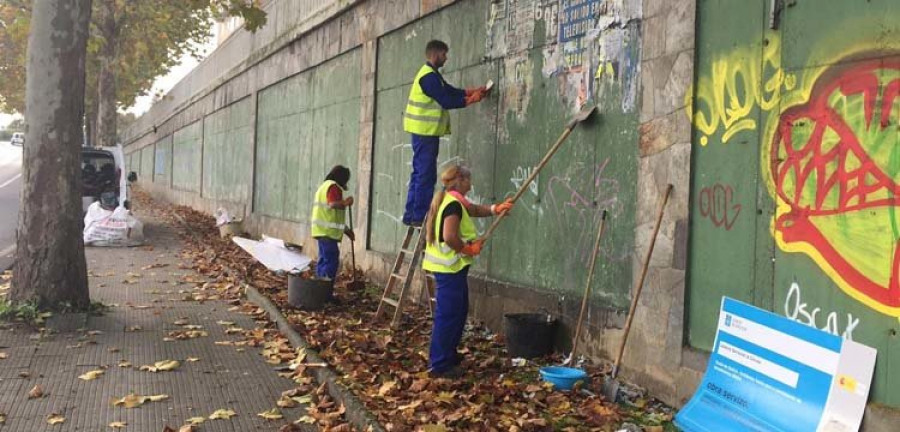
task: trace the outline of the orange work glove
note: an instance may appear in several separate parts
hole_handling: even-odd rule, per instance
[[[466,106],[467,106],[480,102],[483,98],[483,93],[477,89],[472,92],[472,93],[467,95],[465,99]]]
[[[481,252],[483,247],[484,241],[482,240],[477,240],[472,242],[465,245],[460,251],[462,254],[473,257],[478,256]]]
[[[498,215],[509,212],[513,208],[513,203],[511,199],[506,199],[503,203],[491,205],[491,210],[494,215]]]

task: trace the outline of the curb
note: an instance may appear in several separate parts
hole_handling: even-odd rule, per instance
[[[330,367],[323,367],[311,368],[312,374],[320,384],[325,383],[329,394],[335,401],[343,404],[346,408],[345,415],[348,421],[361,431],[386,432],[382,426],[355,395],[338,382],[338,376]],[[247,300],[256,304],[264,309],[295,348],[305,348],[308,361],[315,363],[328,363],[319,357],[317,352],[308,346],[304,339],[291,325],[276,306],[271,301],[252,286],[242,282]]]
[[[387,432],[374,416],[354,394],[338,382],[338,375],[329,367],[311,368],[311,373],[319,384],[326,384],[326,389],[329,395],[337,402],[343,404],[346,410],[344,414],[346,418],[352,425],[360,430],[368,432]],[[318,356],[318,352],[311,348],[281,313],[277,306],[250,284],[246,283],[227,265],[222,266],[227,272],[239,280],[247,300],[262,307],[295,349],[302,348],[306,350],[306,356],[311,362],[329,364]],[[180,215],[172,213],[182,227],[186,229],[186,223]],[[190,236],[197,242],[199,236],[187,229]]]

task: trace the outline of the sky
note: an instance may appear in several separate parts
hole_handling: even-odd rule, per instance
[[[179,65],[172,68],[168,74],[157,79],[148,95],[137,98],[135,105],[124,111],[140,116],[151,108],[152,95],[160,89],[164,95],[170,90],[183,78],[201,62],[190,55],[186,55],[181,58]],[[212,34],[201,46],[200,54],[204,57],[208,56],[216,47],[216,27],[213,25]],[[22,116],[0,113],[0,128],[4,128],[16,118]]]

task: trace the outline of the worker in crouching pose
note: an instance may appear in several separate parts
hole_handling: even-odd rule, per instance
[[[427,60],[415,76],[410,91],[403,121],[404,131],[410,133],[413,153],[412,167],[406,204],[402,220],[404,224],[412,226],[421,226],[427,212],[437,178],[437,162],[440,138],[451,133],[449,114],[448,110],[462,108],[479,102],[490,92],[486,86],[466,89],[455,88],[446,82],[438,70],[446,63],[449,46],[440,40],[432,40],[426,45],[425,54]]]
[[[345,224],[346,209],[352,206],[354,202],[353,197],[343,198],[344,194],[347,190],[347,184],[350,178],[350,170],[346,167],[338,165],[332,169],[316,192],[311,217],[312,235],[317,241],[319,257],[316,267],[316,274],[318,278],[335,280],[339,267],[340,254],[339,245],[344,234],[353,242],[355,235]]]
[[[426,248],[423,263],[424,270],[433,272],[436,282],[436,294],[437,300],[429,354],[430,373],[433,377],[456,378],[462,374],[457,353],[457,347],[461,340],[468,312],[468,292],[467,277],[470,266],[481,251],[484,242],[477,239],[478,235],[472,217],[487,217],[507,212],[513,207],[510,200],[491,206],[471,204],[464,196],[471,190],[471,173],[467,168],[457,165],[444,170],[441,176],[442,188],[434,194],[426,222]]]

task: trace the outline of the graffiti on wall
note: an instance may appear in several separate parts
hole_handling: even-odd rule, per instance
[[[687,95],[694,98],[693,111],[687,110],[701,147],[709,146],[714,135],[717,142],[726,145],[741,131],[759,131],[762,140],[761,171],[776,208],[770,232],[782,251],[806,254],[844,292],[864,305],[887,315],[900,316],[900,186],[900,150],[897,126],[900,121],[900,55],[882,52],[850,51],[793,75],[782,68],[781,42],[777,34],[766,32],[759,45],[739,47],[712,59],[710,66],[698,75],[696,89]],[[725,204],[731,195],[727,188],[718,189],[702,189],[698,199],[701,216],[710,219],[718,227],[731,228],[731,214],[741,211],[739,206]]]
[[[785,298],[784,307],[784,313],[787,318],[818,329],[828,332],[832,334],[846,339],[853,340],[853,332],[860,325],[860,320],[850,313],[844,314],[845,319],[841,319],[841,314],[833,311],[826,314],[820,307],[812,306],[803,301],[801,289],[798,283],[794,282],[791,285]]]
[[[793,74],[785,73],[781,66],[781,48],[780,37],[774,34],[769,34],[763,47],[754,46],[742,47],[713,60],[708,73],[700,75],[697,80],[695,99],[695,106],[691,120],[700,134],[700,144],[706,146],[710,136],[721,132],[721,142],[727,144],[736,133],[747,130],[757,130],[757,119],[752,115],[755,108],[770,112],[777,107],[783,92],[793,90],[796,85],[796,78]],[[690,98],[693,92],[687,92],[686,97]]]
[[[734,191],[730,185],[716,184],[712,186],[702,188],[699,194],[698,202],[701,216],[708,219],[717,227],[722,227],[729,232],[733,228],[734,224],[742,209],[741,204],[733,202]]]
[[[806,253],[850,296],[873,308],[889,315],[900,316],[900,214],[900,187],[897,183],[900,166],[897,124],[900,117],[900,57],[850,62],[839,62],[825,69],[813,82],[807,101],[784,109],[780,114],[767,142],[768,174],[778,205],[773,230],[779,247],[785,251]]]

